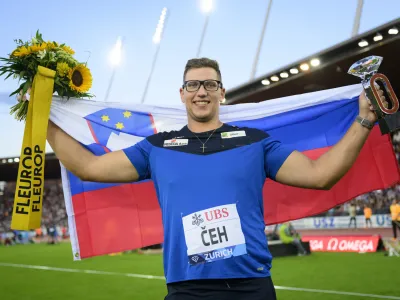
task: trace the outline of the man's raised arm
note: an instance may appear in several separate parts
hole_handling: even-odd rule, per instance
[[[312,160],[300,152],[295,151],[289,156],[276,175],[276,180],[281,183],[297,187],[305,188],[329,190],[347,173],[354,163],[360,152],[367,138],[369,133],[368,129],[355,122],[350,128],[344,137],[338,143],[316,160]]]
[[[276,180],[281,183],[297,187],[317,189],[330,189],[348,172],[356,160],[364,144],[368,137],[370,130],[357,122],[354,122],[342,139],[326,153],[321,156],[316,160],[311,160],[303,154],[296,151],[292,153],[282,165],[276,176]],[[377,118],[374,112],[374,108],[363,92],[359,98],[359,115],[364,119],[368,121],[372,124],[376,123]],[[379,94],[386,108],[388,104],[380,89]]]
[[[49,120],[47,139],[57,157],[67,169],[82,180],[86,181],[101,182],[130,182],[137,181],[139,176],[137,171],[123,151],[119,151],[111,152],[101,156],[94,155],[52,122]]]

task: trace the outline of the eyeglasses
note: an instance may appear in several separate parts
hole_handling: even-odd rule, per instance
[[[206,91],[217,91],[218,89],[223,87],[222,83],[220,81],[216,80],[206,80],[202,81],[198,80],[188,80],[190,81],[185,81],[182,87],[183,88],[187,88],[185,89],[189,92],[197,92],[202,84]]]

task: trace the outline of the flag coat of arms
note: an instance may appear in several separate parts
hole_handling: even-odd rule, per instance
[[[61,166],[63,187],[68,217],[73,255],[76,260],[90,257],[139,248],[164,242],[161,213],[154,186],[151,180],[147,180],[133,183],[104,183],[84,182]],[[222,122],[240,127],[257,128],[313,159],[317,158],[327,151],[339,141],[353,123],[358,113],[358,97],[362,89],[361,85],[352,85],[339,88],[281,98],[258,103],[220,106],[220,118]],[[101,155],[129,147],[151,135],[164,131],[179,130],[188,123],[184,106],[158,106],[73,99],[66,102],[55,97],[52,103],[50,119],[67,133],[96,155]],[[263,190],[264,218],[266,225],[278,224],[283,222],[312,216],[323,212],[363,194],[374,190],[386,188],[399,182],[400,173],[389,135],[381,135],[379,127],[375,125],[359,156],[350,171],[329,191],[305,189],[286,186],[269,179],[265,182]]]

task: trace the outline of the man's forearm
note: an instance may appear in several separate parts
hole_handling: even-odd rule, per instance
[[[330,188],[340,180],[353,165],[368,137],[370,130],[362,126],[361,124],[354,122],[342,139],[327,152],[315,161],[315,167],[317,168],[319,176],[317,176],[323,180],[323,184],[326,188]]]
[[[75,140],[66,133],[60,128],[50,121],[49,120],[47,139],[50,145],[54,151],[57,157],[67,169],[80,178],[84,178],[85,174],[84,166],[89,164],[92,159],[95,159],[95,157],[91,152],[87,150]]]

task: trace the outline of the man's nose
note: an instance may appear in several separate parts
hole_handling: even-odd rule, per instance
[[[197,91],[197,95],[200,96],[207,96],[207,91],[201,83],[199,90]]]

